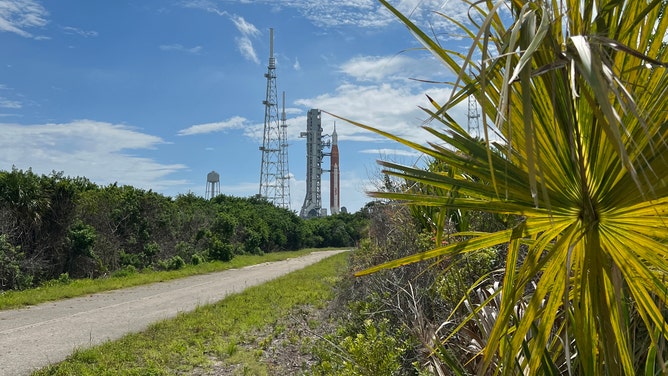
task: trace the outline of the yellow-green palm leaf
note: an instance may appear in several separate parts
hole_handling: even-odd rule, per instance
[[[668,27],[664,0],[514,0],[507,2],[478,1],[471,7],[485,18],[479,30],[464,30],[474,38],[467,59],[462,62],[458,53],[444,49],[385,0],[381,0],[432,53],[459,75],[450,100],[426,110],[438,126],[426,127],[440,142],[424,146],[361,125],[424,153],[457,171],[457,175],[382,162],[386,173],[432,188],[401,193],[374,193],[378,196],[429,207],[480,210],[520,216],[523,220],[516,227],[496,233],[460,233],[467,240],[394,261],[357,273],[361,275],[434,257],[453,255],[508,243],[508,254],[499,316],[484,351],[484,368],[496,364],[499,374],[548,373],[554,338],[562,338],[562,350],[576,355],[568,368],[573,375],[633,374],[639,371],[634,364],[633,333],[628,327],[630,310],[637,311],[651,340],[646,370],[666,371],[659,362],[662,341],[668,339],[668,327],[662,311],[668,298],[666,275],[668,268],[668,81],[663,40]],[[487,125],[484,144],[475,140],[448,116],[448,111],[471,94],[477,99]],[[523,315],[517,319],[514,310],[532,280],[536,284]],[[568,318],[563,326],[555,323],[560,312]],[[528,250],[523,260],[518,256],[522,248]],[[457,190],[457,195],[443,194]],[[496,129],[500,138],[489,130]]]

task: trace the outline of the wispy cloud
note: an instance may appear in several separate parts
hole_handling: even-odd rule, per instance
[[[85,38],[91,38],[99,36],[97,31],[89,30],[84,30],[79,28],[67,26],[63,26],[65,27],[62,27],[63,31],[67,34],[78,35]]]
[[[260,62],[252,42],[252,40],[261,34],[257,28],[252,24],[248,22],[242,17],[234,14],[231,18],[237,29],[241,34],[241,36],[236,38],[237,46],[244,57],[248,60],[252,61],[258,65]]]
[[[208,0],[182,0],[179,4],[186,8],[191,8],[204,10],[211,13],[217,14],[222,16],[226,16],[229,14],[226,12],[218,9],[214,1]]]
[[[0,97],[0,108],[17,109],[18,109],[22,108],[22,103],[18,101],[14,100],[10,100],[6,98],[2,97]]]
[[[189,48],[182,46],[184,45],[178,44],[171,44],[169,45],[161,45],[160,44],[159,49],[163,51],[169,51],[182,52],[192,54],[199,54],[203,48],[201,47],[203,46],[197,46]]]
[[[248,120],[242,117],[237,116],[225,121],[209,123],[190,126],[190,127],[180,130],[177,134],[180,136],[184,136],[201,134],[205,134],[224,131],[232,129],[239,129],[244,127]]]
[[[234,14],[231,18],[237,29],[242,35],[251,37],[255,37],[261,34],[259,30],[252,24],[248,22],[242,17]]]
[[[424,66],[429,64],[430,61],[423,62],[409,57],[405,55],[396,55],[394,56],[366,56],[356,57],[342,64],[341,71],[351,77],[359,81],[383,81],[389,78],[401,79],[405,80],[409,78],[416,72],[430,71]]]
[[[359,151],[365,154],[372,154],[377,155],[381,157],[394,156],[417,157],[422,154],[413,150],[383,148],[380,149],[367,149]]]
[[[12,124],[0,124],[0,132],[3,136],[0,140],[0,166],[15,166],[21,169],[31,168],[38,173],[48,173],[54,170],[61,171],[70,176],[84,176],[99,184],[108,184],[116,182],[146,189],[161,190],[170,187],[186,184],[185,181],[168,179],[170,174],[183,170],[186,166],[179,164],[161,164],[152,159],[128,154],[127,150],[137,150],[154,149],[165,142],[159,137],[140,132],[127,126],[89,120],[79,120],[68,123],[28,125]]]
[[[181,2],[181,5],[188,8],[200,9],[220,16],[224,16],[231,20],[241,35],[235,38],[235,41],[240,52],[244,58],[257,64],[261,63],[254,48],[253,41],[254,39],[261,35],[261,34],[257,27],[241,16],[224,11],[219,9],[215,3],[209,0],[187,0]]]
[[[382,28],[398,20],[383,6],[375,0],[283,0],[279,2],[275,0],[247,0],[246,3],[257,3],[270,5],[276,9],[287,8],[296,9],[304,17],[318,27],[331,28],[350,26],[365,28]],[[439,12],[447,15],[460,22],[468,22],[467,13],[470,6],[463,1],[441,0],[402,0],[400,1],[390,1],[397,9],[419,24],[425,25],[429,24],[443,26],[443,18],[434,12]],[[210,5],[211,1],[203,0],[193,0],[189,2],[202,4],[206,3]],[[444,38],[450,38],[446,34]]]
[[[34,38],[33,34],[26,30],[33,28],[37,28],[45,26],[48,22],[46,18],[49,14],[46,10],[39,2],[32,0],[0,0],[0,31],[15,33],[23,37],[30,38]]]

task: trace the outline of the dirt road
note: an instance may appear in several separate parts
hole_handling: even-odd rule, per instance
[[[199,306],[216,302],[229,294],[239,292],[247,287],[254,286],[301,268],[343,251],[321,251],[297,258],[165,282],[38,305],[23,309],[0,311],[0,375],[26,375],[49,364],[63,360],[77,348],[87,347],[118,338],[127,333],[141,331],[152,323],[175,316],[180,312],[190,311]]]

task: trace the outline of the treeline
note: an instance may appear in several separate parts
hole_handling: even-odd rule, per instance
[[[209,200],[191,194],[168,197],[155,192],[114,184],[101,187],[84,178],[71,178],[55,172],[49,175],[38,175],[32,172],[14,169],[10,171],[0,171],[0,290],[29,288],[67,273],[68,278],[96,277],[147,268],[176,269],[188,263],[199,263],[214,260],[228,261],[238,254],[257,254],[293,250],[309,247],[354,246],[363,236],[367,221],[365,211],[308,220],[303,220],[291,211],[279,208],[260,198],[241,198],[222,195]]]

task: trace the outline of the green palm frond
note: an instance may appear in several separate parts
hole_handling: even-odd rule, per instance
[[[508,252],[498,317],[484,350],[481,372],[494,365],[501,374],[553,372],[555,338],[573,339],[573,344],[561,345],[561,352],[577,354],[569,372],[588,375],[627,374],[649,370],[665,373],[660,344],[668,338],[668,329],[663,310],[667,302],[668,242],[668,81],[664,37],[668,29],[665,0],[640,1],[604,0],[546,0],[478,1],[471,5],[484,19],[479,28],[463,30],[474,40],[464,61],[460,54],[443,48],[385,0],[379,0],[413,32],[425,48],[458,74],[450,99],[441,105],[429,98],[433,109],[424,109],[439,127],[425,127],[439,142],[422,145],[359,123],[351,122],[424,153],[457,174],[381,162],[385,173],[416,183],[421,189],[395,193],[376,192],[374,196],[404,201],[426,208],[480,210],[523,218],[516,227],[493,233],[459,233],[463,240],[358,272],[358,276],[435,257],[454,256],[488,247],[507,245]],[[472,94],[490,123],[482,143],[469,135],[447,113]],[[631,309],[637,311],[651,341],[643,370],[635,369],[633,342],[628,326]],[[536,284],[521,318],[514,317],[514,311],[530,283]],[[563,311],[569,319],[557,324]],[[509,6],[511,17],[501,10]]]

